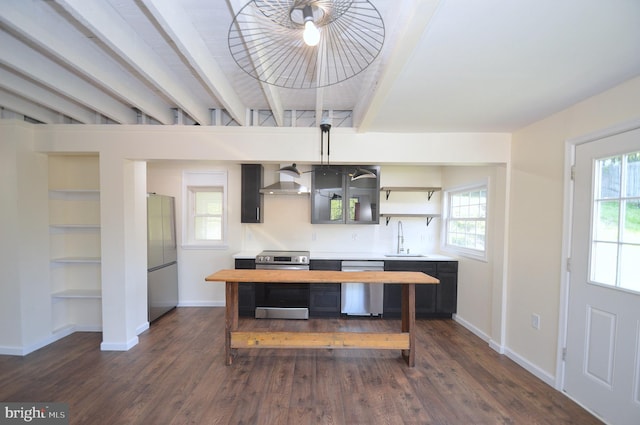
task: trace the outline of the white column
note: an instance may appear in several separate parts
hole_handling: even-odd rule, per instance
[[[102,350],[126,351],[138,343],[138,333],[145,329],[146,319],[146,162],[125,160],[118,156],[103,152],[100,157],[101,219],[102,299],[103,339],[101,346]]]

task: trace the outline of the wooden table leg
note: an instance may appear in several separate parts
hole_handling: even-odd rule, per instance
[[[402,305],[401,309],[402,327],[402,332],[409,332],[409,349],[401,352],[409,367],[415,367],[415,284],[406,284],[402,286]]]
[[[236,282],[226,282],[225,293],[226,300],[225,321],[225,359],[226,365],[232,365],[235,350],[231,348],[231,332],[238,330],[238,290],[239,284]]]

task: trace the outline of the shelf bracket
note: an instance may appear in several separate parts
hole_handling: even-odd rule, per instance
[[[386,217],[386,225],[388,226],[390,219],[390,217]]]
[[[431,198],[434,193],[433,189],[432,191],[429,191],[428,194],[427,199],[429,202]]]
[[[386,200],[388,200],[391,192],[391,190],[386,190]]]
[[[431,222],[433,219],[433,217],[427,217],[426,220],[426,226],[428,227]]]

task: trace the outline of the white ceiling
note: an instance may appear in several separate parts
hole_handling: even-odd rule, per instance
[[[511,132],[640,74],[640,0],[371,0],[385,21],[386,40],[383,50],[372,66],[352,79],[323,89],[292,90],[278,88],[259,83],[239,69],[228,51],[227,34],[234,15],[247,3],[243,0],[0,0],[0,107],[43,122],[115,123],[132,124],[143,122],[175,124],[175,109],[188,116],[182,123],[212,124],[212,109],[224,110],[240,125],[249,125],[247,110],[273,110],[276,124],[287,125],[284,110],[353,110],[352,123],[362,131],[445,132]]]

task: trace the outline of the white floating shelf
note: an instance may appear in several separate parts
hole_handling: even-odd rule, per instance
[[[53,298],[76,299],[101,299],[101,291],[97,289],[96,290],[86,289],[69,289],[62,291],[53,293],[52,296]]]
[[[386,225],[388,225],[390,218],[395,217],[418,218],[426,218],[427,222],[427,226],[429,225],[433,218],[438,218],[442,215],[438,214],[422,214],[400,213],[381,213],[380,216],[386,218]]]
[[[60,263],[98,263],[98,265],[101,261],[101,257],[61,257],[59,258],[54,258],[50,261]]]

